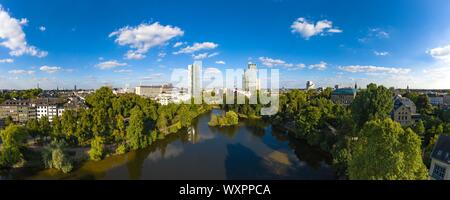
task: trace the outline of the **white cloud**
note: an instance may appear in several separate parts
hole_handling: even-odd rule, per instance
[[[110,69],[123,66],[127,66],[127,63],[121,63],[115,60],[112,60],[108,61],[102,62],[96,65],[96,67],[97,67],[103,70]]]
[[[220,54],[217,52],[215,52],[210,54],[209,53],[208,58],[214,57]]]
[[[287,67],[292,67],[293,65],[293,64],[285,62],[285,61],[279,59],[275,59],[267,57],[259,57],[260,62],[265,66],[270,67],[278,66]]]
[[[207,53],[203,53],[195,55],[195,54],[191,56],[196,60],[201,60],[206,58],[210,58],[218,55],[220,54],[216,52],[214,53],[209,54]]]
[[[160,52],[158,55],[158,57],[163,58],[167,55],[165,52]]]
[[[127,26],[118,30],[110,34],[109,37],[117,36],[115,42],[121,46],[129,46],[132,50],[128,51],[125,57],[128,59],[140,59],[144,58],[146,53],[153,47],[163,45],[168,41],[178,36],[184,35],[184,31],[179,28],[170,25],[164,26],[159,24],[159,22],[156,22],[152,24],[141,24],[136,27],[131,27]]]
[[[208,57],[208,53],[200,53],[202,54],[192,55],[193,59],[198,60],[204,59]]]
[[[326,69],[328,64],[326,62],[322,61],[320,63],[311,65],[310,64],[309,69],[315,69],[320,70],[322,71]]]
[[[390,55],[390,53],[385,51],[384,52],[374,51],[374,54],[377,56],[386,56]]]
[[[339,69],[347,72],[356,73],[376,73],[395,74],[408,74],[411,70],[412,69],[404,68],[387,67],[371,66],[352,65],[350,66],[340,66]]]
[[[184,48],[177,52],[174,52],[175,55],[185,53],[192,53],[203,50],[209,50],[214,49],[218,47],[218,44],[211,42],[204,42],[202,43],[194,43],[194,45],[190,46],[188,46]]]
[[[46,31],[46,27],[42,26],[41,27],[40,25],[39,30],[42,32]]]
[[[305,64],[301,63],[299,64],[298,64],[295,66],[301,69],[305,68],[307,66]]]
[[[34,71],[30,70],[11,70],[9,71],[8,72],[8,73],[18,75],[26,74],[30,75],[34,74]]]
[[[217,61],[214,63],[224,65],[227,63],[224,61]]]
[[[374,39],[386,39],[390,38],[390,33],[380,28],[370,28],[366,36],[362,38],[360,38],[357,40],[361,43],[366,43]]]
[[[340,33],[344,32],[339,28],[333,27],[333,22],[327,20],[323,20],[319,21],[315,24],[310,22],[304,18],[301,17],[294,21],[292,25],[291,24],[292,33],[296,33],[300,34],[303,38],[307,40],[313,36],[318,35],[325,35],[325,33]]]
[[[118,73],[130,73],[133,71],[131,70],[126,69],[122,69],[120,70],[116,70],[113,72]]]
[[[176,48],[185,44],[185,42],[177,42],[172,46],[175,48]]]
[[[28,19],[23,19],[19,20],[11,17],[9,13],[0,5],[0,45],[10,50],[9,54],[12,56],[21,56],[25,54],[38,57],[45,57],[48,53],[44,51],[41,51],[34,46],[31,46],[27,44],[25,32],[24,34],[22,27],[28,23]]]
[[[52,74],[50,73],[55,73],[61,70],[61,67],[51,66],[42,66],[41,65],[40,70],[44,72],[48,73]]]
[[[136,51],[130,50],[125,54],[125,59],[132,60],[140,60],[145,58],[146,56],[143,54]]]
[[[389,38],[390,36],[390,34],[389,33],[385,31],[380,28],[372,28],[374,29],[370,29],[369,34],[369,35],[374,36],[381,39],[385,38]]]
[[[427,51],[428,54],[432,56],[432,57],[436,59],[445,61],[446,62],[450,62],[450,45],[447,46],[434,48],[430,50]]]
[[[9,58],[5,59],[0,59],[0,63],[12,63],[15,61],[12,59]]]

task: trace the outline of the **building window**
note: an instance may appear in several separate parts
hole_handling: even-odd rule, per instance
[[[432,177],[436,179],[437,180],[443,180],[446,172],[446,168],[443,167],[439,165],[435,164],[432,175]]]

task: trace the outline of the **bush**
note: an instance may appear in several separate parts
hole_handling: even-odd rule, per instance
[[[6,148],[4,147],[1,152],[0,155],[0,168],[10,168],[14,166],[16,164],[22,161],[23,161],[23,156],[19,149],[19,148],[12,147]]]
[[[89,155],[91,160],[98,161],[102,159],[103,158],[104,148],[104,139],[101,137],[97,136],[92,140],[91,144],[91,148],[89,152]]]
[[[57,141],[53,141],[51,144],[45,147],[42,153],[42,157],[45,168],[51,168],[60,170],[65,173],[70,173],[73,169],[73,164],[72,159],[70,159],[65,149],[67,145],[62,141],[61,142]]]
[[[119,145],[116,149],[116,154],[121,155],[119,154],[124,154],[126,153],[128,149],[127,150],[126,144],[119,144]]]

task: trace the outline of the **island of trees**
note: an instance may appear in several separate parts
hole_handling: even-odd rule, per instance
[[[230,126],[234,126],[239,124],[239,118],[237,113],[233,111],[227,111],[224,116],[221,116],[213,114],[209,123],[208,122],[209,126],[216,126],[223,127]]]

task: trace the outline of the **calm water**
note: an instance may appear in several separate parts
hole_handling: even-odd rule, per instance
[[[15,176],[9,178],[28,179],[159,179],[214,179],[328,179],[336,179],[335,173],[329,165],[330,161],[329,156],[318,149],[310,146],[303,142],[291,139],[282,131],[274,129],[271,125],[258,120],[252,120],[242,121],[238,127],[230,128],[212,128],[208,126],[211,113],[200,116],[195,122],[192,129],[173,134],[145,149],[118,156],[113,156],[98,162],[87,162],[70,174],[63,174],[53,170],[46,170],[32,174]]]

